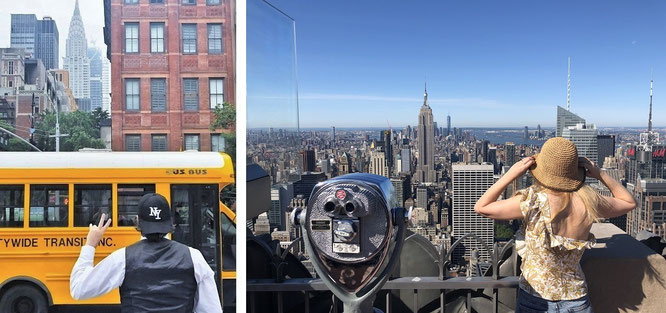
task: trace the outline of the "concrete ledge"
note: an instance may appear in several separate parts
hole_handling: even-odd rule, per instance
[[[597,237],[597,245],[592,249],[586,251],[582,258],[581,263],[589,289],[590,298],[595,312],[627,312],[660,313],[666,312],[666,260],[662,257],[615,226],[608,223],[598,223],[593,225],[591,232]]]

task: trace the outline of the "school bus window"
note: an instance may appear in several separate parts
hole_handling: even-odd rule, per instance
[[[24,185],[0,185],[0,227],[23,227],[23,214],[24,210],[23,206],[24,196]]]
[[[136,218],[138,214],[138,202],[141,197],[146,194],[155,192],[155,185],[145,184],[141,185],[129,184],[119,184],[117,190],[118,188],[118,226],[136,226]]]
[[[68,227],[68,205],[69,201],[68,194],[68,185],[30,185],[30,200],[29,223],[29,227]]]
[[[98,224],[101,214],[106,214],[107,217],[112,216],[112,199],[111,195],[112,185],[84,185],[76,184],[74,187],[74,227],[87,227],[91,224]]]

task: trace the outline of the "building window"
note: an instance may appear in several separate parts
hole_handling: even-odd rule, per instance
[[[125,135],[125,150],[128,151],[141,151],[141,135]]]
[[[166,111],[166,78],[152,78],[151,81],[151,111]]]
[[[224,89],[223,87],[224,83],[224,79],[220,78],[212,78],[209,80],[210,108],[215,108],[218,103],[221,107],[224,102]]]
[[[185,150],[200,150],[199,139],[199,135],[197,134],[186,134],[185,137]]]
[[[180,2],[184,5],[196,5],[196,0],[183,0]]]
[[[212,134],[211,137],[211,151],[224,152],[226,147],[225,139],[219,134]]]
[[[139,0],[124,0],[124,4],[138,4]],[[151,0],[151,4],[152,2],[154,0]]]
[[[112,195],[112,185],[82,185],[76,184],[74,187],[74,227],[86,227],[91,224],[98,224],[102,214],[106,214],[105,221],[112,217]]]
[[[138,111],[140,108],[140,88],[139,79],[126,79],[125,82],[126,107],[126,110],[131,110]]]
[[[30,199],[29,222],[30,227],[68,227],[68,185],[30,185]]]
[[[199,106],[198,102],[199,102],[198,94],[199,90],[198,79],[196,78],[184,78],[183,81],[183,95],[184,111],[197,111]]]
[[[139,53],[139,23],[125,23],[125,53]]]
[[[163,134],[155,134],[151,136],[151,147],[152,151],[167,151],[167,136]]]
[[[164,23],[150,23],[151,35],[151,53],[164,53]]]
[[[222,50],[223,45],[222,38],[222,24],[208,24],[208,54],[222,54],[223,48]]]
[[[182,24],[182,54],[197,54],[197,24]]]
[[[150,0],[150,3],[153,4],[163,4],[164,2],[164,0]]]
[[[208,5],[219,5],[221,4],[221,0],[207,0],[206,3]]]
[[[9,75],[13,75],[14,73],[14,65],[13,61],[8,61],[8,73]]]

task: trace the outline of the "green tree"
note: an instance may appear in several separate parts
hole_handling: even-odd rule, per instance
[[[65,137],[61,137],[60,142],[60,151],[77,151],[83,148],[96,148],[100,149],[105,147],[104,143],[99,137],[99,130],[95,117],[92,113],[80,111],[76,111],[68,113],[60,112],[59,114],[60,130],[61,134],[69,134]],[[54,112],[48,111],[41,115],[39,120],[36,124],[36,138],[37,146],[44,151],[55,151],[55,139],[44,134],[55,134],[56,117]]]
[[[495,237],[499,239],[508,239],[514,236],[514,231],[507,225],[506,224],[494,223]]]
[[[210,130],[213,131],[221,130],[222,132],[221,136],[225,139],[226,148],[225,149],[225,153],[229,154],[235,166],[236,154],[236,135],[235,131],[236,121],[236,109],[234,105],[226,102],[223,105],[217,104],[213,111],[214,115],[213,121],[210,126]]]
[[[109,112],[104,110],[103,111],[101,107],[97,108],[91,112],[93,117],[95,121],[95,124],[99,132],[101,122],[109,118]]]
[[[10,135],[5,133],[4,131],[0,131],[0,136],[8,139],[8,145],[0,145],[0,151],[35,151],[34,149],[24,142]],[[15,127],[3,121],[0,121],[0,127],[13,133],[15,133]]]

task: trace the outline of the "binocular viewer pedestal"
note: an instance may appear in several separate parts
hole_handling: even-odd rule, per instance
[[[398,206],[395,191],[389,179],[383,176],[361,173],[340,176],[320,183],[316,185],[307,204],[307,208],[294,210],[291,217],[293,224],[301,227],[306,250],[317,273],[330,290],[344,303],[344,313],[357,312],[369,313],[374,311],[372,305],[377,293],[388,279],[398,261],[404,237],[405,227],[405,209]]]

